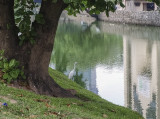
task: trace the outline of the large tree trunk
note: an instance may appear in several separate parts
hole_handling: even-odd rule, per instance
[[[63,0],[58,0],[58,2],[53,4],[52,0],[46,0],[48,1],[43,1],[40,12],[44,16],[45,24],[41,25],[36,24],[33,24],[36,29],[37,34],[36,43],[31,50],[31,53],[29,63],[29,79],[28,77],[29,84],[36,93],[54,96],[59,97],[73,97],[73,95],[71,93],[71,92],[65,90],[58,85],[56,83],[49,75],[48,73],[48,69],[51,55],[53,49],[54,41],[55,36],[59,19],[60,16],[66,5],[63,2]]]
[[[13,1],[15,0],[6,0],[5,4],[1,4],[1,1],[5,1],[4,0],[0,0],[0,19],[0,23],[6,25],[8,24],[8,22],[12,24],[12,29],[8,30],[2,30],[2,32],[0,28],[0,49],[6,49],[4,50],[8,52],[7,56],[10,58],[14,57],[21,62],[21,65],[24,65],[26,76],[27,74],[27,80],[31,89],[37,93],[51,96],[60,97],[74,97],[70,92],[62,88],[49,76],[48,69],[51,55],[53,47],[54,41],[55,36],[59,19],[60,16],[62,12],[66,6],[63,1],[64,0],[58,0],[57,3],[53,3],[52,0],[43,1],[42,4],[40,12],[44,16],[45,24],[41,25],[37,23],[32,24],[36,28],[37,36],[35,40],[36,40],[36,44],[32,46],[28,44],[23,45],[25,46],[20,47],[18,46],[18,42],[16,41],[16,37],[13,32],[15,28],[13,10]],[[16,52],[16,55],[13,53]]]
[[[14,55],[16,51],[16,46],[18,43],[16,42],[17,38],[17,36],[14,31],[16,30],[16,27],[14,21],[14,13],[13,8],[14,4],[14,0],[0,0],[0,50],[3,49],[5,49],[6,56],[9,58],[14,57]]]

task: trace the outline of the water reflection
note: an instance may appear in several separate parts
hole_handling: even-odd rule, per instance
[[[134,26],[115,24],[113,25],[101,22],[96,22],[91,24],[81,23],[74,23],[72,22],[66,23],[61,22],[59,25],[56,37],[55,44],[53,52],[51,61],[56,69],[68,75],[72,68],[74,62],[78,62],[76,76],[74,77],[79,77],[80,82],[84,82],[87,89],[116,104],[128,107],[139,112],[141,114],[147,119],[160,119],[160,90],[160,61],[160,28],[156,27],[150,27]]]
[[[58,30],[56,35],[54,49],[52,54],[51,63],[54,68],[62,72],[67,75],[68,75],[71,70],[72,70],[74,62],[78,62],[77,67],[78,71],[75,75],[81,79],[81,81],[76,81],[78,82],[82,85],[83,83],[81,82],[85,82],[86,89],[87,89],[93,92],[110,101],[115,98],[116,100],[115,103],[120,105],[124,105],[124,95],[123,93],[118,93],[116,89],[121,90],[119,91],[123,92],[124,88],[123,83],[123,54],[122,56],[123,48],[123,44],[122,37],[118,35],[114,35],[101,32],[100,28],[100,24],[97,22],[91,23],[91,24],[79,22],[74,23],[73,21],[66,23],[68,22],[62,22],[62,20],[59,24]],[[109,86],[102,86],[109,83],[106,82],[113,82],[113,84],[118,85],[117,88],[112,89],[111,90]],[[111,76],[110,74],[115,68],[121,74],[113,77],[115,78],[110,78],[114,75],[114,71]],[[110,71],[107,73],[103,73],[101,76],[101,71],[102,73],[104,69],[105,72]],[[117,99],[116,98],[118,94],[121,98],[122,99]],[[121,80],[118,79],[121,77]],[[120,84],[118,83],[116,82],[120,82]],[[115,80],[120,80],[118,81]]]
[[[159,63],[160,57],[160,28],[156,27],[145,27],[141,26],[125,25],[116,24],[114,27],[109,24],[100,23],[102,31],[109,33],[121,35],[123,36],[123,45],[124,67],[124,90],[125,102],[125,106],[137,111],[141,114],[147,119],[159,119],[160,117],[160,110],[159,112],[160,104],[160,99],[157,97],[160,97],[160,81],[159,83],[160,77],[160,61]]]
[[[65,71],[65,67],[72,69],[73,66],[72,66],[74,62],[78,62],[78,64],[79,68],[86,69],[91,67],[95,67],[98,63],[104,64],[108,64],[109,66],[113,66],[115,63],[118,67],[122,65],[122,50],[123,44],[122,39],[120,36],[107,34],[101,33],[97,33],[94,27],[96,23],[91,24],[88,28],[84,31],[80,23],[75,23],[71,22],[67,23],[62,22],[59,25],[55,40],[55,43],[53,53],[54,57],[52,57],[51,61],[55,63],[56,67],[56,69],[59,69],[63,72]],[[61,69],[64,69],[64,71],[62,70]]]
[[[123,35],[124,61],[124,65],[125,89],[125,105],[130,108],[137,111],[141,114],[147,119],[159,119],[159,103],[156,97],[160,96],[158,92],[160,87],[159,83],[160,65],[159,61],[160,59],[160,41],[159,28],[151,27],[126,26],[122,26],[123,32],[120,33]],[[125,33],[126,31],[128,35]],[[119,33],[121,32],[116,32]]]
[[[131,88],[130,90],[126,91],[127,98],[131,101],[131,104],[129,104],[126,100],[127,105],[133,109],[134,109],[136,104],[138,108],[136,110],[146,118],[149,119],[156,119],[156,115],[154,113],[156,113],[156,109],[155,111],[156,105],[153,105],[153,102],[155,102],[152,97],[156,97],[158,89],[159,85],[158,87],[159,71],[160,69],[158,60],[160,59],[159,55],[160,51],[159,47],[160,41],[145,39],[132,39],[126,36],[124,38],[124,42],[128,42],[129,43],[124,43],[124,49],[130,51],[126,54],[125,54],[124,58],[127,58],[127,56],[129,53],[130,57],[131,58],[124,60],[124,66],[127,67],[125,71],[125,75],[129,75],[128,74],[131,76],[126,76],[125,80],[126,90],[128,89],[126,88]],[[153,114],[150,114],[151,110],[155,110]],[[137,100],[135,97],[135,93],[139,99]],[[135,87],[137,87],[137,90],[135,90]],[[129,46],[128,46],[125,45],[130,44]],[[158,104],[158,103],[159,102],[155,103]],[[129,78],[126,77],[131,77]],[[133,93],[132,91],[133,89]]]
[[[81,80],[83,79],[83,74],[81,73],[80,75],[77,68],[76,69],[76,72],[74,76],[73,77],[74,81],[84,88],[86,88],[86,86],[85,81]]]
[[[149,119],[156,119],[156,94],[153,93],[152,96],[152,100],[148,106],[147,110],[146,111],[146,118]],[[157,119],[158,119],[159,116],[157,116]]]
[[[133,108],[136,112],[137,110],[142,116],[143,114],[142,110],[143,110],[141,103],[141,101],[139,99],[139,95],[137,94],[136,85],[134,85],[133,88],[133,96],[134,104]]]

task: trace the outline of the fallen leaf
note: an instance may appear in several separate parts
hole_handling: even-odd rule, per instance
[[[78,106],[85,106],[82,104],[78,104]]]
[[[29,112],[29,107],[27,107],[26,108]]]
[[[36,115],[30,115],[30,118],[36,118],[38,116]]]
[[[52,106],[47,103],[45,105],[47,108],[52,107]]]
[[[23,97],[23,94],[21,94],[19,95],[16,96]]]
[[[117,113],[116,112],[116,111],[112,109],[108,109],[109,111]]]
[[[58,113],[56,112],[54,112],[51,114],[58,115]]]
[[[103,117],[105,118],[109,117],[105,114],[103,114]]]
[[[44,115],[48,115],[46,111],[44,114]]]
[[[49,114],[52,114],[57,116],[60,115],[56,112],[49,112]]]
[[[77,103],[72,103],[73,105],[77,105]]]
[[[68,104],[66,105],[69,107],[72,105]]]
[[[34,99],[35,101],[40,102],[47,102],[48,104],[49,100],[45,99]]]

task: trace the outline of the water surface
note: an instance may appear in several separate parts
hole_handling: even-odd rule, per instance
[[[56,37],[50,65],[51,67],[60,71],[67,75],[73,68],[74,62],[78,62],[74,78],[83,86],[83,82],[85,82],[85,88],[99,95],[103,98],[113,103],[130,108],[137,111],[141,114],[148,119],[159,119],[160,117],[159,105],[160,95],[159,88],[160,90],[160,28],[156,27],[145,27],[139,26],[114,24],[101,22],[96,22],[89,24],[82,21],[80,22],[66,22],[60,21]]]

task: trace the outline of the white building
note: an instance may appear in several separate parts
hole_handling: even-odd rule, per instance
[[[125,10],[132,11],[153,11],[158,9],[157,5],[155,3],[146,1],[147,0],[124,0],[123,2],[125,6]]]

